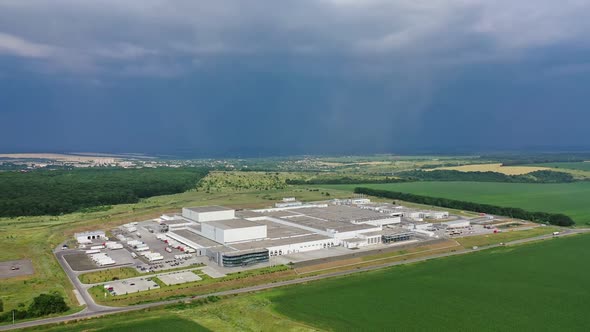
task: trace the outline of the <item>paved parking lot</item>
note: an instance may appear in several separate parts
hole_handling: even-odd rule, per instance
[[[71,268],[72,270],[77,271],[87,271],[100,268],[82,251],[73,251],[70,255],[70,253],[65,254],[63,257]]]
[[[167,285],[173,285],[203,280],[203,279],[191,271],[184,271],[186,272],[181,272],[159,275],[157,276],[161,281]]]
[[[173,256],[178,255],[186,253],[174,248],[173,247],[170,253],[165,250],[168,246],[166,243],[156,238],[157,234],[163,234],[158,231],[159,225],[151,220],[147,221],[139,222],[137,226],[137,231],[132,233],[124,232],[122,234],[130,239],[138,240],[143,242],[148,246],[150,251],[160,253],[164,258],[164,260],[151,263],[144,259],[140,252],[137,252],[138,258],[134,263],[139,266],[139,269],[143,268],[142,272],[148,271],[154,271],[167,270],[172,268],[185,267],[189,267],[194,264],[205,263],[208,261],[206,257],[202,257],[194,256],[189,259],[176,260]],[[145,227],[149,227],[156,231],[153,233],[149,232]],[[137,235],[139,233],[139,238]]]
[[[213,278],[221,278],[226,276],[227,275],[211,267],[207,266],[201,269],[202,272]]]
[[[0,262],[0,279],[9,278],[26,275],[33,275],[34,271],[31,260],[22,260],[8,261]]]
[[[67,252],[63,257],[74,271],[88,271],[97,269],[117,267],[122,266],[135,264],[135,260],[131,256],[129,252],[125,249],[112,250],[104,249],[100,251],[109,255],[116,263],[115,265],[103,266],[99,266],[90,259],[88,254],[83,251],[75,250],[71,250],[71,253]]]
[[[155,289],[159,288],[159,285],[157,284],[149,278],[134,278],[120,281],[110,282],[104,286],[113,288],[113,295],[122,295],[126,294],[133,293]]]

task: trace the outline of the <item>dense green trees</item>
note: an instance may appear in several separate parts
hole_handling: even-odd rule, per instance
[[[306,180],[302,179],[286,179],[286,183],[292,185],[311,185],[334,184],[349,184],[368,183],[372,184],[381,183],[396,183],[405,182],[409,181],[405,179],[385,177],[378,179],[373,178],[353,177],[344,176],[340,177],[322,177],[314,178]]]
[[[534,164],[556,162],[581,162],[586,160],[590,160],[590,153],[511,153],[507,154],[497,154],[480,156],[482,159],[493,160],[498,160],[502,162],[503,166],[525,165],[530,164]]]
[[[418,170],[400,172],[395,175],[398,177],[381,177],[379,178],[363,176],[322,176],[305,180],[306,179],[286,179],[286,183],[292,185],[312,185],[335,184],[350,184],[365,183],[369,184],[386,183],[396,183],[418,181],[462,181],[485,182],[529,183],[559,183],[574,182],[575,180],[571,174],[560,172],[544,170],[521,175],[508,175],[496,172],[464,172],[453,170],[434,170],[430,171]]]
[[[521,183],[554,183],[575,182],[574,177],[570,174],[562,172],[543,170],[521,175],[508,175],[496,172],[464,172],[453,170],[440,170],[426,171],[416,170],[414,171],[408,171],[397,174],[399,176],[407,180],[414,181],[463,181],[486,182],[498,182]]]
[[[5,322],[13,320],[13,314],[15,319],[21,319],[39,317],[51,314],[65,312],[70,309],[65,302],[65,301],[61,294],[57,293],[51,293],[47,294],[41,294],[33,299],[33,301],[29,306],[27,310],[19,309],[8,311],[0,315],[0,322]]]
[[[65,312],[70,309],[65,302],[64,298],[58,293],[51,293],[49,294],[41,294],[34,298],[33,302],[29,305],[28,311],[29,315],[33,317],[38,317],[55,313]]]
[[[562,214],[558,214],[542,212],[530,212],[519,208],[503,207],[485,204],[434,197],[424,196],[392,191],[357,187],[354,192],[374,196],[400,200],[422,204],[449,208],[490,214],[504,216],[537,222],[546,223],[561,226],[570,226],[574,225],[574,221],[568,216]]]
[[[182,192],[195,187],[198,181],[207,174],[207,170],[200,168],[177,168],[131,169],[112,168],[108,169],[89,169],[57,170],[53,171],[41,170],[27,173],[9,172],[0,173],[0,217],[6,217],[36,215],[57,215],[77,211],[81,209],[107,205],[127,203],[135,203],[141,198]]]

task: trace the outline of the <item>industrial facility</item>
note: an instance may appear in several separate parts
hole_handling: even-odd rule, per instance
[[[131,222],[113,230],[114,240],[107,239],[103,231],[81,233],[74,235],[81,246],[85,246],[87,256],[99,266],[127,264],[129,258],[123,254],[130,255],[132,261],[138,259],[152,266],[171,264],[213,264],[222,268],[243,267],[268,262],[275,256],[287,256],[288,261],[299,259],[297,254],[339,247],[338,252],[375,246],[434,238],[445,233],[431,223],[416,221],[416,217],[441,220],[449,213],[438,211],[418,211],[387,203],[373,203],[366,197],[356,197],[352,199],[310,203],[303,203],[290,196],[268,208],[251,210],[237,210],[222,206],[185,207],[178,213],[166,214],[155,219],[139,222]],[[464,228],[470,225],[463,220],[436,224],[448,230]],[[119,255],[114,250],[127,248]],[[108,250],[106,256],[103,249]]]
[[[268,261],[271,256],[280,256],[315,250],[325,249],[337,246],[353,249],[382,243],[385,236],[388,242],[408,240],[412,237],[412,233],[397,226],[401,221],[401,213],[394,211],[386,211],[353,205],[349,202],[304,204],[292,198],[287,198],[273,208],[254,210],[245,210],[237,211],[226,207],[214,206],[183,208],[181,214],[171,216],[166,215],[159,218],[159,226],[165,235],[157,236],[163,241],[177,242],[193,250],[196,256],[205,256],[221,266],[227,267],[248,265]],[[363,199],[361,203],[369,203],[368,199]]]

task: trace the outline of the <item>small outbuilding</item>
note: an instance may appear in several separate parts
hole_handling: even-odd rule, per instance
[[[92,231],[79,233],[75,233],[75,237],[79,244],[88,244],[93,242],[93,240],[101,240],[106,239],[105,232],[103,231],[98,230],[96,231]]]

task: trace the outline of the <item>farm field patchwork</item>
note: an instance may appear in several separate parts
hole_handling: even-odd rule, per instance
[[[433,170],[453,170],[465,172],[493,172],[502,173],[508,175],[520,175],[542,170],[548,170],[549,168],[541,165],[521,166],[504,166],[500,163],[495,163],[491,164],[478,164],[466,165],[450,167],[440,167]]]
[[[590,208],[587,204],[590,200],[590,182],[580,182],[557,184],[500,183],[484,182],[412,182],[410,183],[376,184],[330,185],[321,185],[325,188],[347,190],[353,191],[355,187],[364,187],[410,193],[420,195],[453,199],[500,206],[520,208],[531,211],[562,213],[571,217],[579,226],[590,222]]]
[[[590,289],[584,287],[590,268],[590,235],[581,235],[570,238],[560,238],[522,246],[496,248],[476,253],[403,266],[346,277],[321,281],[267,292],[274,303],[276,311],[291,318],[326,329],[338,331],[362,330],[439,331],[529,331],[584,330],[590,323],[585,304],[590,301]]]
[[[564,169],[579,170],[586,171],[590,171],[590,162],[554,162],[556,163],[551,163],[535,164],[534,166],[542,167],[557,168]]]

